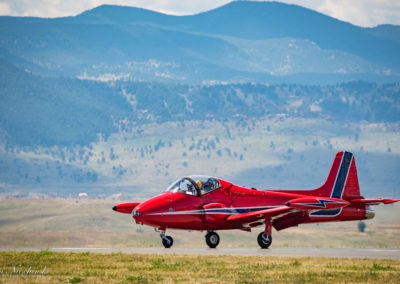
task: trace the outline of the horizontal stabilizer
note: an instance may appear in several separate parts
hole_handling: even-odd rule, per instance
[[[400,199],[391,199],[377,198],[375,199],[353,199],[349,202],[354,203],[360,203],[370,205],[377,205],[381,203],[385,204],[389,204],[393,203],[398,202],[400,201]]]

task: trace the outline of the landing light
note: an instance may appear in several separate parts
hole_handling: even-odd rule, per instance
[[[133,210],[132,212],[132,216],[140,216],[140,212],[136,210]]]

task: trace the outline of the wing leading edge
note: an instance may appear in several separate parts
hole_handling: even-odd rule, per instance
[[[286,206],[282,206],[280,207],[273,208],[271,209],[267,209],[250,212],[233,215],[227,217],[227,222],[244,223],[242,224],[258,221],[258,220],[270,218],[282,215],[291,211],[295,209]]]

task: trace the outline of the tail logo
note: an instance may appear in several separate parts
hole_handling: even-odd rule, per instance
[[[330,200],[318,199],[318,203],[314,202],[315,203],[298,203],[296,204],[307,206],[312,206],[316,207],[327,208],[326,204],[329,203],[343,203],[341,202]],[[330,210],[320,210],[323,211],[332,211]]]
[[[353,154],[349,152],[345,152],[342,157],[340,167],[334,184],[331,193],[331,198],[342,199],[343,194],[348,175],[351,165],[353,158]],[[321,210],[311,213],[310,216],[315,217],[333,217],[338,216],[341,212],[343,208],[327,210]]]

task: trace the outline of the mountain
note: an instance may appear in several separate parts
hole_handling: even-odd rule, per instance
[[[375,63],[391,66],[399,70],[400,58],[398,51],[400,46],[389,35],[377,32],[374,36],[368,33],[368,29],[359,27],[327,16],[312,10],[297,6],[273,2],[256,2],[238,1],[205,13],[194,16],[193,30],[248,39],[258,40],[272,38],[296,38],[307,39],[314,42],[321,48],[327,50],[341,50]]]
[[[271,83],[286,82],[317,83],[316,77],[322,83],[363,79],[380,82],[397,81],[400,77],[400,45],[397,26],[379,26],[375,28],[364,28],[355,26],[299,6],[273,2],[257,2],[237,1],[207,12],[189,16],[173,16],[138,8],[104,5],[85,12],[77,16],[52,19],[12,17],[0,17],[0,56],[20,67],[42,75],[53,76],[69,76],[92,79],[122,77],[137,80],[150,80],[195,83],[206,81],[253,82]]]

